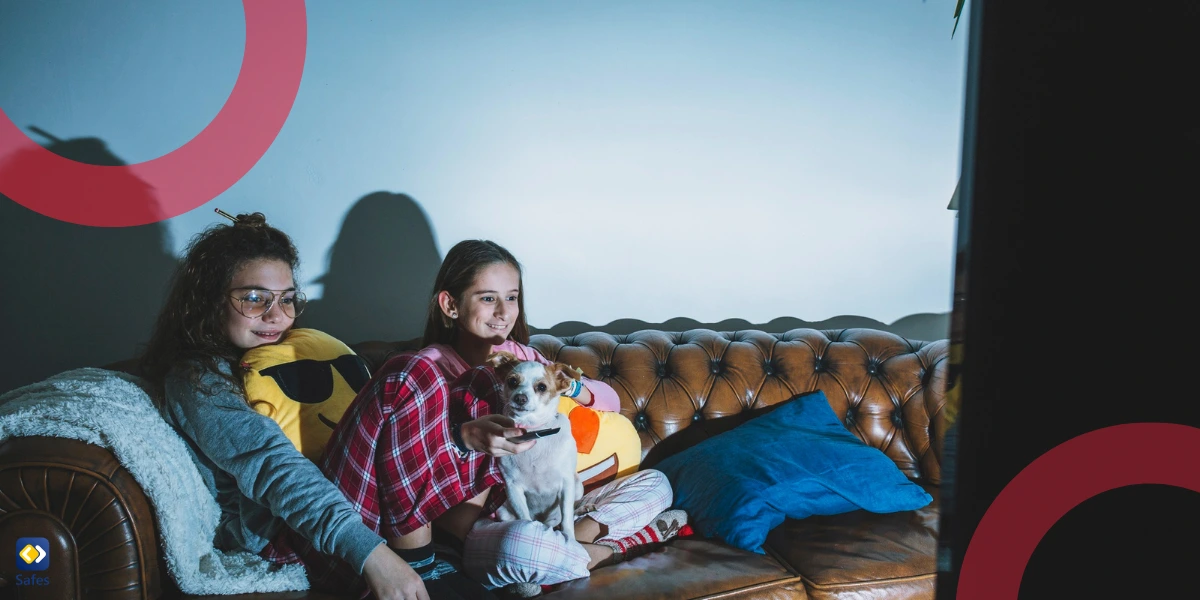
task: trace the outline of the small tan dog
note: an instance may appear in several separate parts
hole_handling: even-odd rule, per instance
[[[522,519],[540,521],[552,529],[559,526],[569,541],[575,541],[574,528],[575,503],[583,494],[583,484],[577,473],[577,450],[568,418],[558,412],[559,396],[571,388],[571,381],[581,379],[574,367],[560,363],[545,365],[535,361],[522,361],[509,352],[496,352],[487,357],[487,363],[493,366],[505,389],[503,412],[528,432],[557,428],[559,432],[540,438],[531,449],[517,454],[500,457],[498,462],[506,483],[507,501],[497,512],[501,521]]]

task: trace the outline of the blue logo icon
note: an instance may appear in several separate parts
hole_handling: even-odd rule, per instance
[[[17,569],[21,571],[43,571],[49,568],[50,560],[49,551],[50,547],[47,538],[34,537],[18,538],[16,545],[17,556],[16,561]]]

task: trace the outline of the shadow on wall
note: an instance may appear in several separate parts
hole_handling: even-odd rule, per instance
[[[950,313],[921,313],[904,317],[889,325],[873,319],[857,316],[839,316],[816,322],[811,322],[789,317],[778,318],[764,324],[753,324],[743,319],[727,319],[717,323],[702,323],[692,319],[681,317],[671,319],[661,323],[650,323],[634,319],[620,319],[603,326],[591,325],[583,322],[571,321],[560,323],[548,329],[531,328],[531,333],[567,336],[596,331],[617,335],[629,334],[639,330],[649,329],[670,332],[677,332],[700,328],[718,331],[759,330],[770,333],[781,333],[798,328],[809,328],[821,330],[851,328],[868,328],[887,331],[911,340],[934,341],[948,338],[950,330]]]
[[[418,203],[407,195],[384,192],[375,192],[361,198],[346,215],[339,235],[330,251],[328,272],[316,281],[324,285],[321,298],[311,301],[296,326],[318,329],[349,343],[372,340],[408,340],[422,336],[427,304],[441,260],[429,219]]]
[[[0,392],[31,383],[62,371],[85,366],[99,366],[134,357],[148,338],[176,261],[169,244],[169,233],[163,223],[121,228],[105,228],[71,224],[40,215],[0,195],[0,305],[5,354],[0,369]],[[59,155],[83,163],[112,166],[127,164],[111,152],[102,140],[95,138],[58,139],[33,128],[51,141],[46,148]],[[151,187],[131,174],[121,185],[121,198],[159,207]],[[26,169],[29,154],[18,153],[2,158],[0,178]],[[91,198],[72,199],[80,203],[98,201]]]
[[[330,251],[328,272],[316,281],[324,285],[321,298],[311,301],[296,326],[318,329],[348,343],[356,343],[373,340],[419,342],[423,330],[428,301],[441,260],[430,221],[421,206],[408,195],[376,191],[361,198],[346,215],[338,238]],[[863,327],[888,331],[913,340],[931,341],[948,338],[950,313],[935,314],[925,313],[905,317],[889,325],[867,317],[841,316],[817,322],[809,322],[794,318],[779,318],[765,324],[753,324],[741,319],[730,319],[716,323],[703,323],[687,318],[677,318],[656,324],[634,319],[622,319],[600,326],[574,321],[560,323],[548,329],[531,328],[531,332],[565,336],[594,331],[620,335],[643,329],[671,331],[705,328],[721,331],[756,329],[774,333],[797,328],[832,329]]]

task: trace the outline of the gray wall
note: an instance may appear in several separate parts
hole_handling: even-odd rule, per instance
[[[315,301],[301,323],[352,341],[417,337],[434,272],[444,252],[461,238],[490,238],[508,246],[526,266],[526,306],[534,329],[567,334],[590,328],[622,333],[640,328],[765,328],[870,326],[921,339],[947,337],[955,222],[946,205],[958,177],[965,33],[950,38],[954,0],[864,0],[857,2],[672,2],[522,3],[308,2],[308,46],[303,80],[292,112],[274,144],[247,176],[208,204],[152,226],[105,230],[56,222],[0,198],[0,280],[5,354],[0,390],[72,367],[103,364],[131,356],[146,338],[172,267],[189,238],[226,212],[261,211],[297,240],[303,259],[300,283]],[[246,31],[240,2],[161,3],[0,3],[0,108],[33,138],[66,157],[97,164],[137,163],[169,152],[199,132],[218,111],[236,80]],[[155,203],[154,190],[131,178],[128,197]],[[21,169],[21,156],[3,156],[0,171]]]

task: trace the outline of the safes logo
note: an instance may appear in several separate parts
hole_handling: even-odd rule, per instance
[[[46,538],[29,537],[18,539],[16,545],[17,554],[16,565],[19,571],[43,571],[49,568],[50,558],[48,550],[49,544]]]

